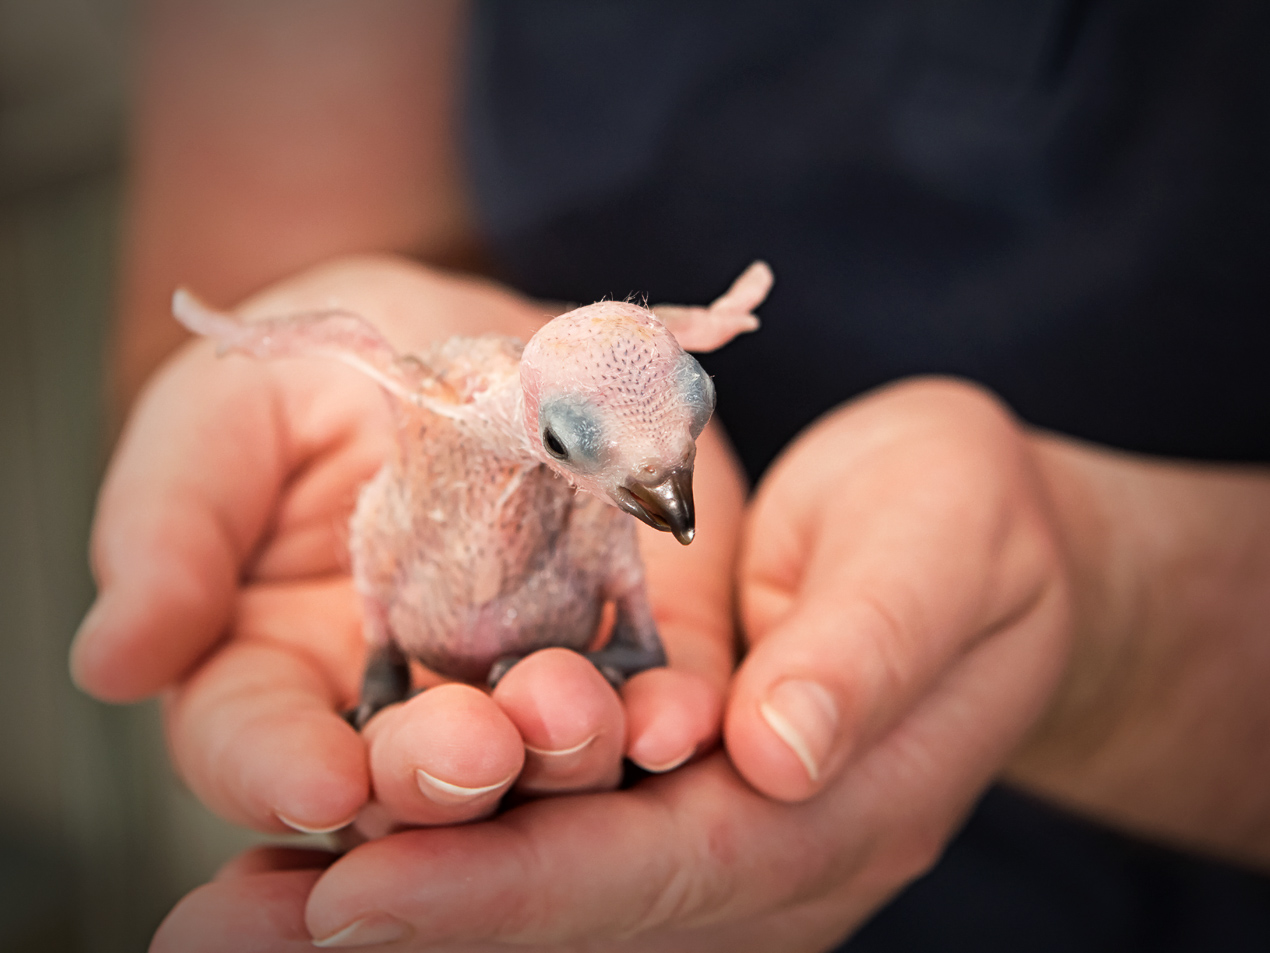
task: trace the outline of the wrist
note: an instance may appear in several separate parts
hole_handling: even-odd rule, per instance
[[[1069,654],[1066,669],[1043,716],[1010,767],[1012,773],[1044,776],[1086,759],[1098,746],[1121,696],[1118,689],[1132,669],[1135,656],[1132,643],[1142,599],[1133,543],[1113,502],[1120,496],[1115,469],[1090,449],[1049,435],[1032,433],[1025,437],[1032,455],[1066,580],[1069,603]]]
[[[1247,469],[1149,460],[1039,434],[1031,439],[1072,585],[1072,647],[1067,674],[1037,730],[1008,766],[1006,777],[1089,815],[1143,834],[1258,863],[1270,861],[1270,798],[1264,778],[1264,738],[1270,735],[1270,706],[1263,687],[1270,678],[1269,644],[1262,622],[1270,607],[1270,478]]]

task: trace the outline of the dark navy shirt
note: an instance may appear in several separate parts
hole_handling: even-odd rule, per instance
[[[949,372],[991,387],[1030,423],[1120,448],[1177,457],[1266,463],[1270,455],[1270,5],[1256,0],[837,0],[833,2],[509,1],[478,3],[471,43],[465,117],[468,158],[485,238],[502,277],[530,294],[578,302],[636,294],[655,302],[708,303],[755,257],[771,262],[778,284],[761,311],[764,328],[702,361],[715,377],[721,416],[753,479],[810,420],[868,388],[912,374]],[[1150,848],[1087,826],[1006,791],[987,799],[940,866],[856,939],[857,950],[1270,950],[1270,895],[1265,880]]]

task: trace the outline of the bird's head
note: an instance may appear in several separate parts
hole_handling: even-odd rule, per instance
[[[607,301],[583,307],[555,318],[536,333],[525,348],[520,367],[527,434],[540,458],[575,485],[609,501],[653,527],[673,533],[681,543],[691,542],[695,529],[692,482],[696,440],[714,411],[715,395],[713,383],[699,364],[651,312],[630,303]]]

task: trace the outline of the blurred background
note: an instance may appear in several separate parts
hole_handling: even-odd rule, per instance
[[[112,296],[112,269],[122,192],[122,153],[130,38],[135,4],[129,0],[0,0],[0,953],[144,950],[158,922],[182,894],[209,877],[220,863],[251,840],[208,815],[174,780],[165,761],[156,705],[112,709],[76,692],[67,675],[66,653],[72,635],[94,592],[85,557],[94,496],[105,458],[102,370]]]

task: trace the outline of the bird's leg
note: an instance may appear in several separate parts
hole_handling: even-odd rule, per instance
[[[359,704],[344,715],[345,719],[359,731],[381,709],[406,699],[410,695],[411,677],[408,659],[392,639],[388,630],[382,607],[368,598],[363,600],[363,605],[368,647],[367,663],[364,673]]]
[[[609,640],[603,648],[584,654],[615,688],[619,688],[632,676],[650,668],[666,666],[667,661],[643,583],[628,590],[615,600],[616,617]]]
[[[370,651],[363,679],[359,705],[345,713],[345,719],[359,730],[381,709],[404,700],[409,696],[411,681],[409,663],[403,653],[394,644],[390,643]]]

